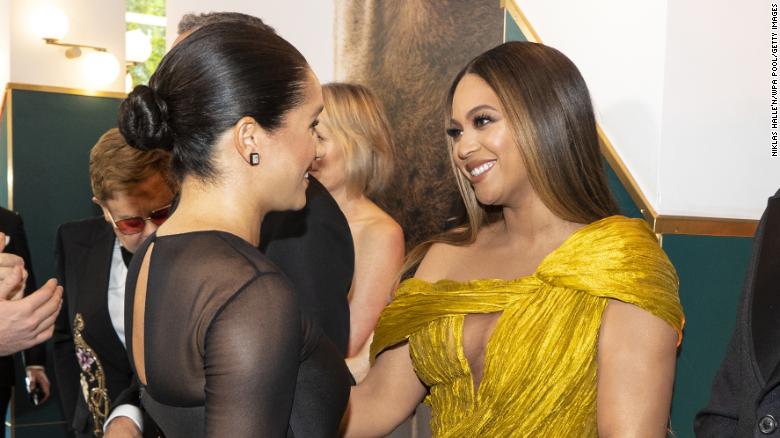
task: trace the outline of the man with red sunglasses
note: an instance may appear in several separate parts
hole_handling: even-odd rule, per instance
[[[56,323],[54,345],[57,380],[64,412],[69,425],[77,437],[101,435],[109,412],[132,418],[141,430],[155,431],[154,427],[143,427],[144,419],[136,399],[119,397],[132,383],[133,375],[124,344],[124,297],[127,270],[133,251],[169,217],[172,202],[177,188],[170,171],[170,153],[162,150],[142,151],[129,146],[117,129],[111,129],[102,136],[91,150],[89,168],[94,201],[101,209],[104,216],[65,224],[58,231],[56,253],[58,279],[64,288],[63,308]]]

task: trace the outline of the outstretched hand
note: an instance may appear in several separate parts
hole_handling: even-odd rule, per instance
[[[0,356],[9,355],[44,342],[53,335],[54,323],[61,307],[63,288],[57,284],[56,279],[50,279],[39,289],[26,297],[12,301],[6,300],[0,300]],[[0,285],[0,294],[6,290],[7,285],[4,278]],[[22,278],[17,270],[13,275],[17,278]]]

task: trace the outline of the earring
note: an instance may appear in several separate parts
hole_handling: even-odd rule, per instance
[[[253,152],[251,153],[250,154],[250,163],[252,166],[256,166],[259,165],[260,159],[259,153]]]

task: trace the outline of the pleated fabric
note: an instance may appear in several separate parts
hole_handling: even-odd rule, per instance
[[[513,280],[484,279],[461,282],[446,280],[430,283],[414,278],[405,281],[400,285],[393,302],[382,312],[371,348],[371,359],[388,348],[408,340],[411,357],[416,373],[430,390],[425,402],[432,406],[432,429],[434,437],[582,437],[597,436],[596,409],[597,343],[602,314],[610,299],[633,304],[666,321],[682,336],[684,317],[678,294],[678,278],[674,268],[645,221],[618,216],[612,216],[587,225],[573,233],[561,246],[546,257],[533,275]],[[462,343],[462,331],[465,314],[502,312],[486,347],[482,379],[476,392]]]

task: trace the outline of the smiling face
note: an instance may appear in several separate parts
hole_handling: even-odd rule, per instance
[[[531,189],[522,156],[514,138],[498,96],[488,84],[478,76],[473,74],[466,74],[457,85],[452,99],[452,116],[446,131],[452,142],[452,156],[457,169],[470,183],[474,190],[477,200],[484,205],[511,205]]]
[[[318,152],[318,144],[316,136],[316,129],[323,106],[322,92],[319,82],[314,74],[310,73],[305,84],[302,103],[289,111],[286,115],[282,125],[269,136],[270,142],[267,146],[271,156],[264,156],[261,152],[260,163],[261,167],[267,162],[273,173],[272,180],[267,187],[274,191],[274,202],[270,210],[295,210],[303,208],[307,202],[305,192],[308,185],[308,171]]]

